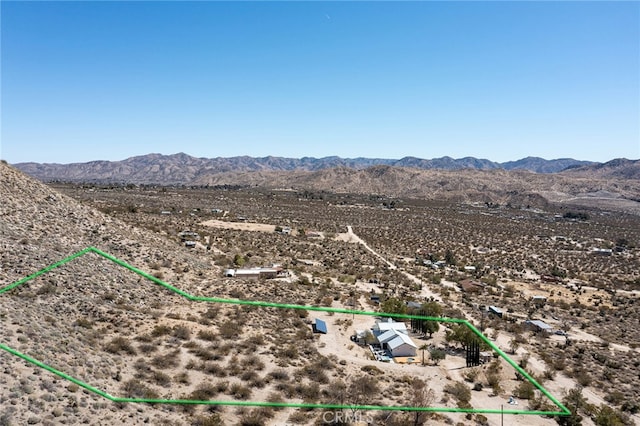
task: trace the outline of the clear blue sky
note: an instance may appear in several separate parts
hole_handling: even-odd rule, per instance
[[[169,2],[1,2],[2,118],[0,157],[12,163],[31,161],[62,163],[120,159],[153,152],[168,154],[182,152],[201,157],[255,156],[318,157],[325,156],[395,158],[414,156],[422,158],[475,156],[501,162],[531,156],[605,161],[618,157],[640,159],[640,2],[629,2]]]

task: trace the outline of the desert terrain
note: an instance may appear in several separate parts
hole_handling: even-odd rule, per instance
[[[3,163],[0,185],[1,288],[92,245],[192,295],[393,313],[412,313],[410,306],[430,304],[444,318],[466,318],[573,412],[571,417],[458,413],[454,412],[422,413],[381,410],[330,410],[245,406],[114,403],[0,350],[0,425],[26,424],[315,425],[345,419],[383,425],[429,424],[438,425],[544,425],[562,424],[629,425],[640,423],[639,357],[640,347],[640,217],[631,209],[606,210],[606,205],[535,203],[501,203],[353,193],[348,191],[267,189],[256,186],[181,186],[42,183]],[[480,366],[467,367],[464,354],[470,339],[454,324],[442,323],[430,334],[408,329],[418,349],[408,363],[376,362],[370,349],[351,340],[356,331],[374,327],[373,316],[228,304],[194,303],[96,255],[90,253],[0,295],[0,342],[113,395],[134,398],[277,402],[551,411],[558,408],[489,348],[490,358]],[[227,276],[227,269],[280,268],[286,272],[274,278]],[[552,333],[537,332],[525,327],[527,319],[548,323]],[[327,334],[313,333],[312,324],[318,319],[326,321]],[[502,317],[488,310],[497,306]]]

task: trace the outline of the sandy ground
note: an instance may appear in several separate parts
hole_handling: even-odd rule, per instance
[[[275,232],[276,225],[256,223],[242,222],[232,222],[217,220],[209,220],[201,223],[202,225],[216,228],[238,230],[247,231],[270,232]]]
[[[319,337],[319,352],[326,356],[334,354],[347,363],[347,376],[362,374],[362,366],[374,365],[388,374],[416,376],[425,379],[437,395],[437,400],[433,405],[443,407],[455,407],[454,402],[441,403],[443,389],[446,384],[464,380],[462,375],[466,371],[465,360],[460,356],[449,356],[437,366],[432,365],[427,354],[427,366],[421,365],[422,351],[418,350],[416,357],[418,364],[383,363],[371,360],[368,348],[362,348],[350,340],[350,336],[357,330],[366,330],[372,327],[375,321],[373,317],[362,315],[332,314],[325,312],[314,312],[313,317],[326,321],[329,333]],[[527,401],[520,401],[516,407],[507,403],[510,390],[517,385],[513,368],[503,361],[503,385],[505,392],[498,396],[491,395],[491,390],[472,391],[471,406],[495,409],[527,409]],[[538,416],[510,415],[486,414],[489,424],[495,426],[504,424],[515,425],[548,426],[556,424],[555,420]],[[202,223],[207,226],[248,231],[274,232],[276,226],[265,224],[211,220]],[[572,388],[575,384],[572,380],[558,373],[554,380],[545,382],[545,386],[554,396],[561,398],[566,389]],[[393,269],[397,269],[396,265],[386,259],[370,247],[348,227],[346,233],[337,234],[335,239],[347,242],[361,244]],[[531,288],[527,283],[508,282],[529,297],[535,294],[548,296],[551,290],[558,290],[557,286],[543,286],[539,288]],[[405,271],[401,271],[410,279],[422,285],[421,296],[441,301],[440,296],[430,290],[429,284]],[[433,344],[442,345],[444,341],[444,330],[442,329],[429,341],[412,336],[418,347],[424,344]],[[542,374],[546,368],[545,363],[530,353],[529,366],[534,373]],[[574,339],[597,341],[601,339],[580,330],[571,330],[570,334]],[[501,331],[495,343],[507,353],[511,336]],[[268,423],[273,425],[285,424],[291,410],[276,412],[276,417]],[[583,393],[589,402],[600,404],[604,402],[603,398],[587,388]],[[455,422],[469,423],[462,414],[449,413],[445,415]],[[520,348],[513,358],[517,361],[528,351],[524,348]],[[253,394],[253,400],[267,397],[258,391]],[[367,283],[359,283],[369,290],[377,286]],[[351,321],[350,325],[336,324],[336,320]],[[367,306],[367,301],[363,298],[359,299],[360,306]],[[589,419],[585,418],[582,424],[587,425],[593,424]],[[550,339],[565,339],[560,336],[551,336]],[[563,287],[564,292],[569,290]]]

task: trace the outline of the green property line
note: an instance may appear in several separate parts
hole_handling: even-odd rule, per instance
[[[512,414],[559,416],[566,416],[571,414],[569,410],[514,361],[467,320],[454,318],[438,318],[415,315],[397,314],[324,307],[258,301],[195,296],[177,288],[121,260],[94,247],[88,247],[7,286],[0,288],[1,295],[31,280],[90,252],[95,253],[191,301],[232,304],[291,309],[296,309],[337,313],[425,320],[463,324],[467,327],[504,359],[520,374],[529,381],[562,411],[546,411],[450,408],[444,407],[415,407],[368,405],[317,404],[247,401],[226,401],[202,400],[127,398],[115,397],[82,381],[1,343],[0,349],[48,371],[110,401],[122,403],[177,404],[188,405],[214,405],[268,407],[282,408],[334,409],[380,410],[393,411],[415,411],[453,413]]]

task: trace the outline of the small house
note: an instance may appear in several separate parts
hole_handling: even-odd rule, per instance
[[[524,324],[526,328],[537,333],[541,333],[548,334],[552,332],[552,327],[544,322],[545,321],[537,320],[527,320]]]
[[[489,312],[501,318],[503,317],[503,313],[502,310],[497,307],[493,306],[489,306]]]
[[[378,320],[372,329],[376,336],[380,335],[390,330],[395,330],[399,332],[405,334],[409,334],[405,322],[394,322],[392,318],[388,318],[385,320]]]
[[[232,277],[250,279],[271,279],[276,278],[279,276],[286,275],[286,271],[284,271],[280,266],[275,268],[259,268],[237,269],[229,269],[225,270],[224,275],[227,277]]]
[[[610,256],[613,254],[613,250],[612,249],[598,248],[593,248],[591,252],[592,254],[602,256]]]
[[[394,338],[387,342],[386,345],[387,349],[391,352],[392,357],[411,357],[416,355],[417,346],[408,335],[401,333],[397,333]]]
[[[486,285],[486,284],[483,283],[478,281],[469,279],[461,280],[459,284],[463,292],[468,293],[477,293],[482,291]]]
[[[545,305],[546,303],[547,298],[545,296],[539,295],[536,295],[532,296],[531,300],[534,305],[540,307]]]

